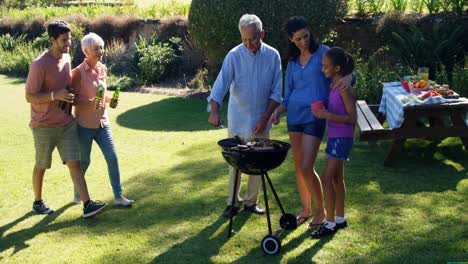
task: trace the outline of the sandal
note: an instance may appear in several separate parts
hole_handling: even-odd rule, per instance
[[[297,225],[297,226],[301,225],[307,221],[311,216],[312,215],[306,216],[300,215],[296,217]]]
[[[335,228],[330,229],[328,228],[324,225],[322,225],[318,230],[314,231],[311,235],[311,237],[315,239],[319,239],[323,237],[332,235],[336,233],[337,231],[337,229]]]
[[[325,225],[326,221],[324,220],[322,223],[314,224],[311,222],[309,223],[308,228],[310,230],[315,230],[319,229]]]

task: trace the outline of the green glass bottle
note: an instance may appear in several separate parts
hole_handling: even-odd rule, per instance
[[[94,102],[95,102],[95,107],[96,109],[100,109],[101,103],[102,105],[103,93],[103,85],[101,84],[100,83],[99,88],[96,94]]]
[[[114,93],[110,103],[110,107],[112,108],[116,108],[118,103],[120,91],[120,85],[118,85]]]

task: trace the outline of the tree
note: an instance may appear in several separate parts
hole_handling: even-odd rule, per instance
[[[238,26],[238,22],[241,16],[246,13],[255,14],[262,20],[264,29],[266,33],[264,41],[270,45],[276,48],[282,53],[287,49],[287,38],[284,29],[284,24],[289,16],[303,15],[309,22],[313,32],[316,37],[322,38],[328,35],[338,19],[346,14],[347,10],[347,1],[343,0],[254,0],[192,0],[189,15],[189,31],[196,47],[199,48],[207,59],[208,68],[219,68],[227,52],[232,48],[241,42]]]

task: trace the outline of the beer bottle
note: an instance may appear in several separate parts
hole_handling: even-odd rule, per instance
[[[100,83],[99,88],[96,94],[94,102],[95,102],[95,107],[96,109],[100,109],[102,103],[103,95],[103,85],[101,84]]]
[[[115,108],[117,107],[120,91],[120,85],[118,85],[115,91],[111,100],[110,105],[111,108]]]
[[[72,104],[70,103],[66,103],[66,107],[65,110],[64,110],[67,115],[71,115],[72,111]]]
[[[62,110],[67,114],[71,114],[71,107],[69,105],[66,101],[59,101],[58,106],[61,110]],[[68,91],[70,91],[70,87],[67,85],[65,89]],[[69,109],[70,107],[70,111]],[[69,111],[70,113],[68,113]]]

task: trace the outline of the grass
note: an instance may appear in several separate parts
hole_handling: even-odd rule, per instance
[[[34,158],[32,137],[29,127],[29,107],[24,98],[24,80],[0,76],[0,90],[4,96],[0,108],[0,213],[0,262],[15,263],[255,263],[440,263],[468,260],[467,215],[466,198],[468,194],[468,156],[459,139],[447,139],[436,147],[423,141],[409,141],[394,168],[384,168],[382,164],[388,142],[373,145],[357,142],[346,168],[348,228],[340,231],[332,238],[312,241],[303,227],[282,234],[282,250],[278,256],[267,256],[260,250],[260,242],[267,233],[266,218],[242,213],[234,220],[235,235],[228,240],[225,233],[229,221],[219,216],[224,209],[227,190],[227,167],[221,157],[216,141],[226,136],[226,129],[212,129],[208,126],[204,100],[174,98],[148,94],[122,93],[119,108],[110,110],[111,122],[122,174],[122,181],[125,195],[137,201],[132,209],[118,209],[111,205],[105,212],[94,219],[81,220],[81,206],[71,206],[72,185],[66,168],[60,164],[58,153],[54,152],[52,169],[47,171],[44,187],[44,197],[56,213],[49,216],[33,215],[30,211],[33,196],[31,188],[31,174]],[[287,212],[299,213],[300,206],[290,152],[287,161],[269,174]],[[95,146],[87,179],[92,198],[110,202],[112,195],[103,158]],[[288,141],[284,121],[271,135],[276,139]],[[278,228],[280,213],[278,206],[270,199],[274,229]],[[317,167],[321,173],[325,161],[322,144]]]

